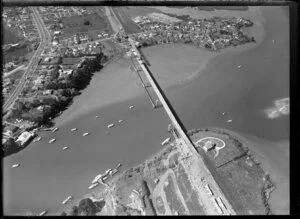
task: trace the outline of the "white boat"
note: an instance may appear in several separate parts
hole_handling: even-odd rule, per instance
[[[54,138],[50,140],[49,143],[52,143],[57,140]]]
[[[56,128],[52,129],[52,132],[56,132],[58,130],[57,126]]]
[[[107,179],[109,177],[105,176],[102,178],[103,181]]]
[[[222,112],[222,115],[226,115],[226,112]]]
[[[111,177],[112,176],[118,172],[118,170],[117,169],[113,169],[110,173]]]
[[[121,167],[122,164],[120,162],[117,166],[117,168]]]
[[[98,183],[99,179],[102,178],[102,174],[100,174],[96,176],[92,182],[92,184]]]
[[[12,168],[16,168],[20,166],[20,164],[16,164],[12,165]]]
[[[110,169],[106,170],[107,171],[103,174],[106,175],[113,169]]]
[[[68,196],[63,202],[62,200],[62,204],[66,204],[68,202],[72,199],[72,196]]]
[[[275,43],[275,40],[272,40],[272,43]]]
[[[243,65],[239,65],[238,68],[241,68],[242,66]]]
[[[90,134],[87,132],[85,133],[81,136],[86,136]]]
[[[42,140],[41,139],[41,137],[39,136],[32,141],[35,142]]]
[[[120,123],[121,123],[124,121],[122,120],[117,121]]]
[[[115,126],[114,124],[109,124],[107,127],[107,128],[111,128]]]
[[[99,115],[96,115],[95,118],[99,118]]]
[[[39,215],[39,216],[43,216],[48,212],[46,210],[44,211],[42,211]]]
[[[72,132],[77,130],[77,128],[72,128],[71,130]]]
[[[89,186],[88,189],[92,189],[97,186],[99,185],[98,181],[97,183],[95,183]]]
[[[163,146],[168,143],[170,142],[171,138],[168,138],[164,140],[161,144]]]
[[[132,105],[128,108],[132,109],[134,106]]]
[[[67,146],[65,147],[63,147],[62,150],[66,150],[70,147]]]
[[[233,121],[230,119],[226,121],[229,123],[231,123]]]

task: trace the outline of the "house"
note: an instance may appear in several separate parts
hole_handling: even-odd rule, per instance
[[[49,90],[43,91],[43,95],[52,95],[53,94],[53,90],[47,89]]]
[[[23,145],[31,139],[34,135],[34,134],[26,131],[24,132],[20,135],[16,141],[16,142],[20,142],[21,145]]]

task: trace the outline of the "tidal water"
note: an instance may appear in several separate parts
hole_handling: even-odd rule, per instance
[[[43,132],[41,141],[30,145],[21,152],[3,159],[3,193],[4,213],[11,215],[31,213],[38,213],[44,210],[57,208],[67,195],[73,195],[76,199],[86,193],[92,179],[100,172],[113,167],[119,163],[123,163],[125,168],[139,163],[159,149],[162,141],[168,136],[167,127],[170,122],[166,114],[162,108],[153,110],[145,93],[137,97],[126,100],[92,111],[65,124],[62,122],[57,133]],[[220,127],[229,129],[236,132],[245,133],[270,141],[280,141],[289,140],[289,117],[285,116],[270,121],[262,111],[272,105],[274,100],[289,96],[289,20],[287,15],[278,7],[262,9],[265,22],[266,37],[257,47],[239,52],[221,55],[208,62],[205,69],[194,76],[193,72],[200,68],[194,65],[191,69],[192,80],[165,89],[166,94],[186,129],[209,127]],[[174,72],[189,69],[188,57],[195,59],[196,52],[191,49],[183,50],[181,46],[168,48],[160,47],[146,48],[145,53],[155,74],[159,74],[159,70],[166,71],[172,67],[172,62],[166,62],[162,57],[176,60],[182,68],[172,68]],[[21,167],[14,169],[10,168],[13,163],[21,163]],[[48,141],[54,137],[58,140],[54,143],[49,145]],[[115,122],[115,127],[108,130],[107,125]],[[69,132],[72,127],[78,127],[78,132]],[[91,86],[96,86],[99,79],[95,78]],[[90,132],[90,136],[82,137],[83,132]],[[69,150],[65,151],[60,150],[65,146],[70,146]],[[128,109],[130,105],[136,105],[133,110]],[[118,119],[123,119],[124,123],[118,124]],[[226,119],[232,119],[233,123],[227,123]],[[82,101],[80,96],[73,102]],[[222,116],[223,111],[227,112],[226,116]],[[93,103],[86,101],[87,106]],[[88,93],[94,89],[87,89]],[[100,115],[99,120],[94,117]],[[238,69],[238,64],[243,67]]]

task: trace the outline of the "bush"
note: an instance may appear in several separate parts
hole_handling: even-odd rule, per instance
[[[80,215],[82,213],[87,216],[92,216],[96,214],[96,211],[97,209],[95,205],[91,199],[87,198],[86,199],[82,199],[79,204],[79,211]]]
[[[73,206],[71,212],[71,216],[78,216],[79,214],[79,208],[77,206]]]

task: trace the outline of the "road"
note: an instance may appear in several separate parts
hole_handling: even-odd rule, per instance
[[[23,65],[19,66],[11,71],[9,72],[4,73],[3,78],[6,78],[17,72],[18,70],[25,69],[25,67],[26,66]]]
[[[203,186],[203,180],[210,184],[210,185],[216,189],[214,190],[216,197],[221,197],[226,204],[227,208],[225,214],[236,214],[231,205],[220,188],[205,164],[203,159],[198,153],[193,143],[187,135],[173,112],[171,104],[168,102],[159,85],[153,76],[149,69],[139,57],[141,57],[140,53],[136,47],[134,41],[129,38],[132,50],[134,50],[137,54],[137,60],[151,85],[165,110],[173,124],[180,136],[177,140],[181,148],[181,154],[186,157],[190,157],[190,159],[182,162],[184,170],[189,173],[191,182],[195,189],[197,188],[203,203],[206,209],[206,214],[213,215],[224,214],[223,212],[218,211],[215,205],[215,199],[212,199],[205,194]],[[119,19],[115,16],[112,20],[117,20]],[[120,24],[119,20],[116,25]]]
[[[35,23],[42,41],[40,42],[39,46],[35,52],[27,66],[27,70],[26,71],[21,78],[19,83],[8,99],[6,101],[3,106],[3,110],[4,112],[8,110],[13,104],[21,92],[25,85],[27,76],[29,76],[36,70],[38,63],[40,57],[46,45],[51,42],[51,36],[44,23],[41,16],[36,8],[31,7],[33,20]]]

